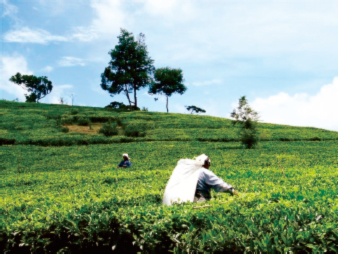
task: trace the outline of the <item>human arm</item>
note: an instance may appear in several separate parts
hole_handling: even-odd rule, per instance
[[[227,192],[233,195],[238,195],[238,192],[233,189],[235,188],[231,185],[225,182],[220,178],[214,174],[214,173],[209,170],[204,170],[203,172],[204,176],[204,180],[206,184],[212,188],[217,192]]]

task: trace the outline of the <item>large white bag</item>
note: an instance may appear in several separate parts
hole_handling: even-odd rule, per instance
[[[205,161],[186,159],[182,159],[178,161],[178,162],[167,184],[164,195],[163,199],[163,203],[169,206],[174,203],[193,202],[195,194],[198,179],[200,171]]]

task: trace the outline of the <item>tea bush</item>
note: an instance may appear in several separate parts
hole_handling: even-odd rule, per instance
[[[91,120],[87,117],[80,117],[77,121],[78,125],[83,126],[91,126]]]
[[[99,133],[104,134],[106,136],[111,136],[118,135],[118,130],[117,125],[116,123],[106,122],[108,123],[104,123],[101,128],[100,127]]]
[[[101,108],[68,106],[64,105],[20,103],[16,102],[0,101],[0,130],[7,130],[7,134],[0,132],[0,138],[10,139],[14,139],[16,144],[40,144],[42,139],[44,144],[48,143],[50,138],[50,143],[56,143],[52,140],[59,139],[65,139],[65,143],[69,143],[69,139],[74,139],[74,144],[80,144],[79,139],[83,139],[85,144],[88,140],[87,135],[72,132],[66,133],[62,133],[60,129],[62,125],[77,125],[77,121],[82,117],[86,117],[90,119],[92,123],[98,124],[102,124],[109,121],[116,122],[122,129],[129,125],[135,125],[152,123],[154,128],[146,129],[146,137],[137,137],[138,140],[142,139],[150,141],[182,141],[225,142],[240,141],[237,126],[233,127],[230,120],[220,118],[205,116],[178,114],[168,114],[152,112],[136,111],[124,112],[111,110],[107,111]],[[260,123],[258,127],[260,131],[262,141],[297,141],[338,140],[338,133],[330,131],[314,128],[306,128]],[[98,132],[97,134],[89,134],[92,136],[97,136],[97,140],[102,140],[102,144],[111,143],[109,140],[104,140]],[[61,116],[61,124],[55,120]],[[124,142],[121,136],[118,142]],[[75,115],[71,112],[77,112]]]
[[[65,133],[68,133],[69,132],[69,128],[65,127],[61,127],[61,129],[60,130]]]
[[[145,137],[146,135],[146,125],[129,125],[124,128],[124,135],[128,137]]]
[[[335,253],[338,240],[337,191],[338,175],[337,171],[338,163],[336,153],[338,146],[335,141],[313,142],[267,142],[260,148],[247,150],[241,149],[240,143],[176,142],[144,142],[120,144],[62,147],[19,146],[1,146],[3,180],[0,186],[5,190],[0,209],[0,221],[1,243],[6,253],[70,251],[74,253],[90,251],[141,252],[224,252],[239,253],[324,252]],[[175,205],[169,208],[161,204],[164,188],[179,158],[191,158],[203,152],[207,153],[212,160],[211,170],[240,191],[241,195],[237,198],[224,193],[212,193],[212,201],[205,203]],[[128,152],[132,159],[133,167],[129,169],[115,169],[123,152]]]
[[[204,116],[156,113],[152,112],[127,112],[107,111],[99,108],[71,107],[64,105],[32,104],[0,101],[0,172],[2,177],[0,203],[0,250],[4,253],[104,253],[113,250],[118,253],[205,253],[336,253],[338,244],[338,188],[337,133],[320,129],[267,124],[258,124],[265,137],[256,149],[243,149],[240,144],[237,129],[232,127],[230,120]],[[211,201],[204,203],[188,203],[169,207],[162,205],[163,191],[179,158],[191,158],[205,152],[212,160],[211,170],[239,191],[241,196],[233,197],[228,194],[213,192]],[[80,117],[96,118],[95,124],[110,124],[120,131],[121,127],[135,126],[147,132],[146,137],[106,136],[101,134],[63,133],[56,124],[56,115],[60,115],[62,123],[76,124]],[[128,152],[134,165],[127,169],[116,169],[122,154]],[[72,114],[72,110],[78,110],[77,114]],[[117,118],[123,123],[119,127]]]

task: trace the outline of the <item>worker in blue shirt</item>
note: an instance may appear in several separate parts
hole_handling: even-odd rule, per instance
[[[195,195],[194,202],[199,202],[209,200],[211,199],[210,190],[212,189],[217,192],[225,192],[229,193],[233,195],[238,195],[238,193],[234,188],[233,186],[225,182],[214,174],[214,173],[209,170],[211,163],[210,159],[207,156],[205,160],[204,159],[204,164],[199,174]]]
[[[131,167],[132,164],[131,164],[129,155],[126,153],[124,153],[123,156],[123,160],[118,164],[118,168],[122,167],[124,168]]]

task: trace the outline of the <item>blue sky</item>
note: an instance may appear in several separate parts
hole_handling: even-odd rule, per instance
[[[338,0],[310,1],[262,1],[154,0],[0,0],[1,5],[0,50],[0,98],[9,100],[18,99],[24,101],[24,90],[7,80],[17,72],[47,77],[53,82],[54,90],[41,102],[50,103],[59,103],[60,96],[70,103],[70,94],[75,94],[75,105],[82,105],[104,107],[112,101],[128,102],[123,94],[113,97],[100,88],[100,76],[110,59],[108,53],[116,44],[121,27],[137,35],[141,32],[145,34],[149,53],[156,68],[167,67],[182,69],[188,91],[183,95],[173,95],[169,100],[169,112],[187,113],[184,106],[193,105],[206,109],[208,115],[223,117],[229,117],[240,96],[246,95],[251,106],[260,113],[261,121],[275,123],[303,126],[311,126],[338,131],[338,119],[336,111],[338,107],[338,6]],[[151,111],[165,112],[165,99],[161,98],[155,102],[145,89],[138,92],[139,106],[146,107]]]

